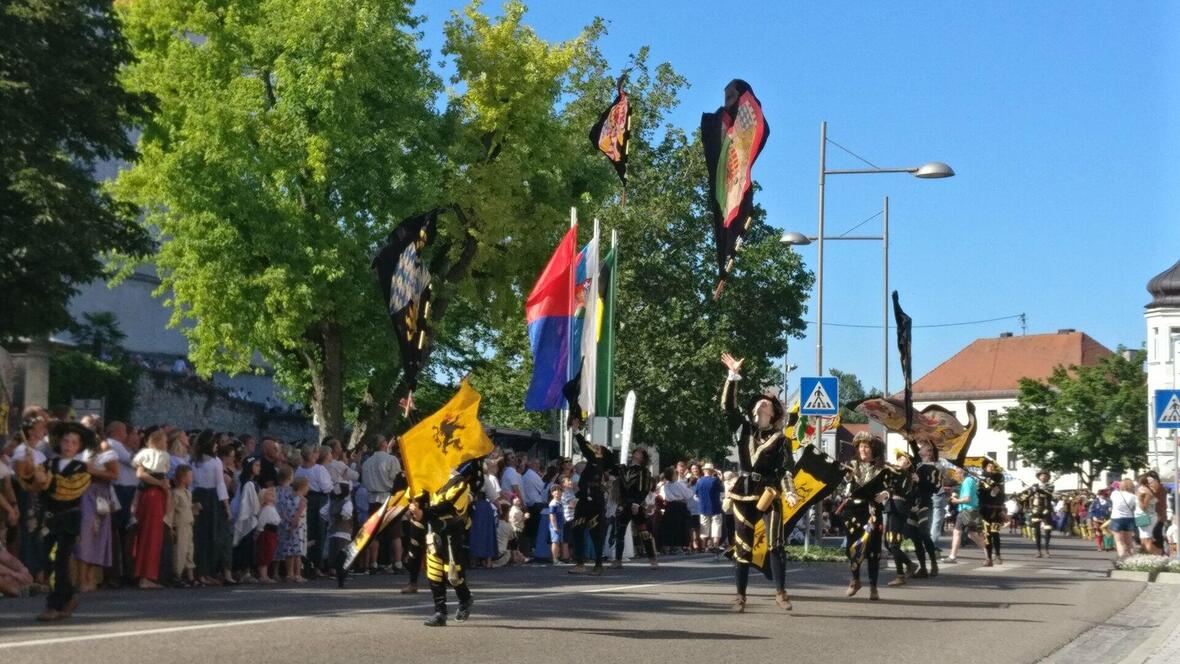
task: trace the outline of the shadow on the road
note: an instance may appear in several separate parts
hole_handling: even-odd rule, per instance
[[[892,592],[882,595],[882,602],[919,607],[952,607],[968,609],[1005,609],[1015,606],[1071,606],[1066,603],[1044,602],[988,602],[966,601],[924,600],[897,599],[898,595]],[[804,595],[792,593],[791,600],[804,601],[844,603],[876,603],[866,597],[840,597],[813,595]]]
[[[916,619],[911,616],[866,615],[806,613],[797,612],[792,615],[798,617],[831,618],[845,620],[879,621],[883,620],[892,621],[903,621],[912,622]],[[996,618],[987,618],[985,622],[975,617],[958,618],[936,617],[922,618],[922,622],[940,623],[959,622],[984,622],[989,624],[998,622],[1019,623],[1028,623],[1035,624],[1045,622],[1039,620]],[[880,604],[887,604],[883,600]]]
[[[564,634],[575,633],[588,635],[649,640],[711,640],[715,639],[738,640],[765,640],[771,637],[728,633],[713,633],[696,631],[649,629],[593,628],[561,627],[550,627],[530,625],[524,626],[482,623],[468,625],[474,628],[486,628],[533,631],[556,631]]]

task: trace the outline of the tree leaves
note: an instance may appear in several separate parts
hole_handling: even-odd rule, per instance
[[[1057,367],[1046,382],[1027,379],[1020,381],[1017,405],[999,416],[997,427],[1009,433],[1012,443],[1012,452],[1039,468],[1055,473],[1077,473],[1092,482],[1103,471],[1119,472],[1142,467],[1146,462],[1146,377],[1143,371],[1144,350],[1130,352],[1128,358],[1121,347],[1117,352],[1090,366]]]

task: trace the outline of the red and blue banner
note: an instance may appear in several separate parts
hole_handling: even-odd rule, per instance
[[[575,311],[574,285],[577,229],[573,225],[559,244],[526,300],[526,320],[534,362],[533,373],[526,396],[525,409],[532,411],[560,408],[563,403],[562,388],[569,379],[571,330]]]

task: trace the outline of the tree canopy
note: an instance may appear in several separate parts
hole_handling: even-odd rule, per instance
[[[0,244],[3,257],[0,266],[0,341],[20,336],[38,336],[66,327],[71,321],[66,307],[77,287],[103,275],[105,253],[143,254],[150,249],[149,237],[135,221],[133,208],[115,203],[96,181],[95,168],[100,161],[131,159],[135,149],[127,133],[145,109],[145,97],[122,89],[116,73],[131,61],[131,51],[120,32],[110,0],[14,0],[0,5]]]
[[[1057,367],[1046,381],[1025,379],[1020,382],[1017,405],[998,416],[997,426],[1010,434],[1013,453],[1038,468],[1057,474],[1077,474],[1089,485],[1104,471],[1119,472],[1139,468],[1146,464],[1147,440],[1147,399],[1146,376],[1143,370],[1145,352],[1141,350],[1124,355],[1124,348],[1090,366]]]
[[[637,438],[673,450],[719,451],[725,441],[721,418],[711,409],[722,374],[716,357],[725,349],[748,357],[749,388],[773,381],[769,358],[783,353],[787,337],[802,331],[802,295],[811,282],[797,255],[781,248],[759,210],[730,288],[719,304],[711,303],[711,237],[704,189],[707,181],[698,139],[665,122],[685,81],[667,64],[651,67],[643,48],[626,63],[635,113],[627,208],[620,206],[617,176],[587,142],[587,130],[612,97],[618,70],[597,49],[605,24],[597,20],[568,42],[542,40],[526,22],[524,4],[510,1],[494,19],[475,2],[446,21],[440,59],[421,48],[421,22],[408,2],[380,0],[274,0],[249,3],[140,0],[119,7],[136,60],[123,77],[129,90],[159,100],[139,139],[142,157],[116,184],[120,199],[140,207],[161,242],[156,260],[176,325],[184,324],[199,373],[252,371],[259,355],[297,400],[310,402],[323,433],[337,435],[352,424],[354,442],[369,431],[399,428],[400,368],[390,326],[368,263],[383,238],[402,218],[439,206],[447,209],[426,259],[433,281],[434,351],[426,372],[441,387],[468,373],[485,396],[485,417],[491,424],[549,428],[550,416],[522,411],[531,364],[522,301],[567,225],[569,207],[621,234],[617,387],[641,393]],[[446,396],[426,379],[417,403],[424,412]]]

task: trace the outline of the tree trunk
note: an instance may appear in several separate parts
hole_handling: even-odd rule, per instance
[[[318,354],[305,354],[312,383],[311,405],[321,439],[331,436],[340,438],[343,434],[343,360],[342,337],[339,329],[334,325],[325,323],[308,333],[308,338],[317,346]]]

